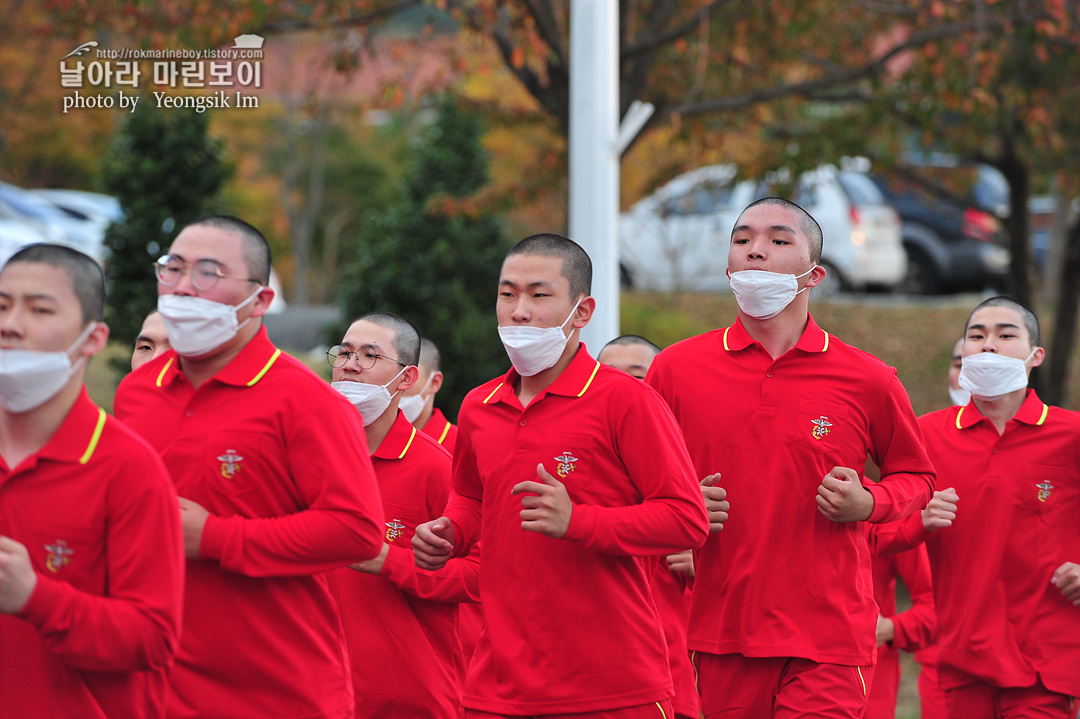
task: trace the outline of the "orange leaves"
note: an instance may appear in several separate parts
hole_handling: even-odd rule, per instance
[[[523,48],[519,45],[514,47],[511,53],[511,65],[516,69],[522,69],[525,64],[525,53]]]

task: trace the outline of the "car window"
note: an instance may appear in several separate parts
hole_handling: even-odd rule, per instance
[[[727,208],[731,200],[732,186],[712,183],[700,185],[677,197],[669,199],[664,205],[663,211],[665,215],[692,215],[717,213]]]
[[[870,178],[863,174],[847,171],[842,171],[837,175],[840,183],[852,203],[857,205],[868,204],[882,204],[884,199],[880,191]]]

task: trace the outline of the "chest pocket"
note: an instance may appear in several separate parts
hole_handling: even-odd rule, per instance
[[[842,449],[845,437],[851,432],[848,426],[848,407],[840,404],[805,399],[800,401],[797,417],[793,430],[794,434],[793,439],[803,446],[817,453],[837,452]]]
[[[105,527],[62,523],[51,521],[35,527],[30,535],[21,540],[26,546],[33,564],[43,575],[63,580],[84,591],[102,595],[105,590],[104,552],[105,548]]]
[[[542,454],[538,459],[549,473],[566,486],[569,496],[575,501],[581,501],[596,479],[600,461],[597,442],[594,438],[586,435],[564,434],[552,434],[544,438],[542,445]]]
[[[269,460],[270,440],[259,432],[231,432],[209,434],[203,449],[204,476],[209,487],[223,496],[238,497],[266,486],[267,464]]]
[[[402,546],[411,547],[411,540],[417,525],[431,518],[422,518],[417,508],[405,506],[384,501],[384,538],[386,542],[398,544]]]
[[[1073,484],[1070,473],[1065,467],[1029,464],[1024,467],[1023,480],[1015,484],[1013,489],[1016,505],[1020,511],[1046,525],[1054,525],[1056,518],[1068,512],[1075,501],[1077,488]]]

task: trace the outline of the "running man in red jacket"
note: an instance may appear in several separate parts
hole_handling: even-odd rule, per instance
[[[187,561],[183,634],[171,674],[170,717],[353,717],[354,699],[344,634],[325,572],[377,556],[383,545],[383,506],[357,411],[315,373],[271,344],[261,320],[271,302],[269,246],[256,228],[232,216],[210,216],[185,227],[156,266],[160,310],[172,349],[125,377],[114,399],[117,416],[146,438],[162,454],[180,495]]]
[[[772,717],[860,717],[875,660],[877,616],[864,523],[890,521],[920,510],[932,496],[934,477],[908,397],[893,368],[825,333],[808,314],[808,291],[822,281],[826,270],[819,265],[822,237],[817,221],[795,204],[778,198],[764,198],[745,209],[733,228],[727,266],[740,313],[734,324],[672,345],[656,357],[646,379],[666,399],[681,427],[698,476],[718,474],[733,509],[722,533],[711,534],[697,560],[687,644],[694,654],[705,716],[753,719]],[[880,468],[882,481],[864,488],[861,476],[868,454]]]
[[[973,395],[970,403],[926,414],[919,421],[942,486],[923,512],[908,518],[901,527],[908,547],[925,540],[931,565],[938,622],[938,666],[949,718],[990,717],[1005,719],[1075,716],[1080,686],[1080,540],[1080,414],[1044,404],[1027,384],[1031,369],[1044,361],[1038,319],[1029,309],[1009,298],[995,297],[978,304],[967,320],[959,384]]]
[[[670,411],[651,387],[592,358],[578,338],[596,306],[590,293],[591,261],[578,244],[557,235],[534,235],[517,244],[506,257],[501,270],[496,309],[500,335],[514,368],[469,393],[462,406],[454,465],[454,488],[445,517],[419,526],[413,543],[418,565],[434,569],[467,552],[479,535],[483,545],[481,588],[486,620],[467,675],[463,702],[467,719],[502,716],[575,714],[624,719],[671,717],[673,689],[660,617],[651,596],[650,575],[656,557],[700,545],[708,534],[708,521],[702,495]]]
[[[16,252],[0,273],[0,717],[160,718],[164,717],[168,670],[179,642],[183,585],[183,542],[176,493],[158,454],[128,428],[91,402],[83,383],[88,360],[106,346],[109,332],[104,322],[105,284],[102,268],[92,259],[65,246],[35,245]]]
[[[383,548],[377,558],[329,573],[331,588],[339,606],[351,655],[357,719],[376,717],[383,719],[456,719],[459,713],[465,662],[457,636],[458,602],[479,600],[479,564],[469,557],[454,559],[438,574],[416,568],[410,544],[417,524],[442,516],[451,486],[451,456],[440,444],[413,426],[398,408],[402,393],[416,383],[420,339],[414,327],[402,317],[387,313],[370,313],[353,322],[338,345],[327,354],[333,369],[333,384],[360,412],[385,511],[385,531]]]

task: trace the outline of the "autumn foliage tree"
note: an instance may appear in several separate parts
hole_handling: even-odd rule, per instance
[[[216,209],[212,202],[231,171],[224,159],[221,143],[207,134],[207,115],[191,109],[159,110],[148,102],[146,107],[129,115],[102,162],[102,175],[106,191],[119,198],[124,214],[123,220],[109,227],[104,240],[109,253],[106,265],[108,288],[107,318],[114,338],[127,342],[134,341],[144,317],[156,304],[156,287],[151,263],[167,250],[173,238],[190,222]]]
[[[436,118],[424,131],[422,140],[410,159],[397,199],[386,208],[366,212],[357,244],[359,257],[343,269],[339,285],[340,305],[347,322],[369,311],[389,311],[403,316],[440,347],[446,377],[438,402],[452,417],[467,391],[505,370],[508,363],[495,331],[494,303],[502,259],[511,244],[504,236],[494,208],[485,206],[483,191],[488,181],[488,160],[481,144],[483,124],[478,114],[460,108],[451,97],[441,100]],[[345,328],[337,327],[330,341],[337,342]]]

